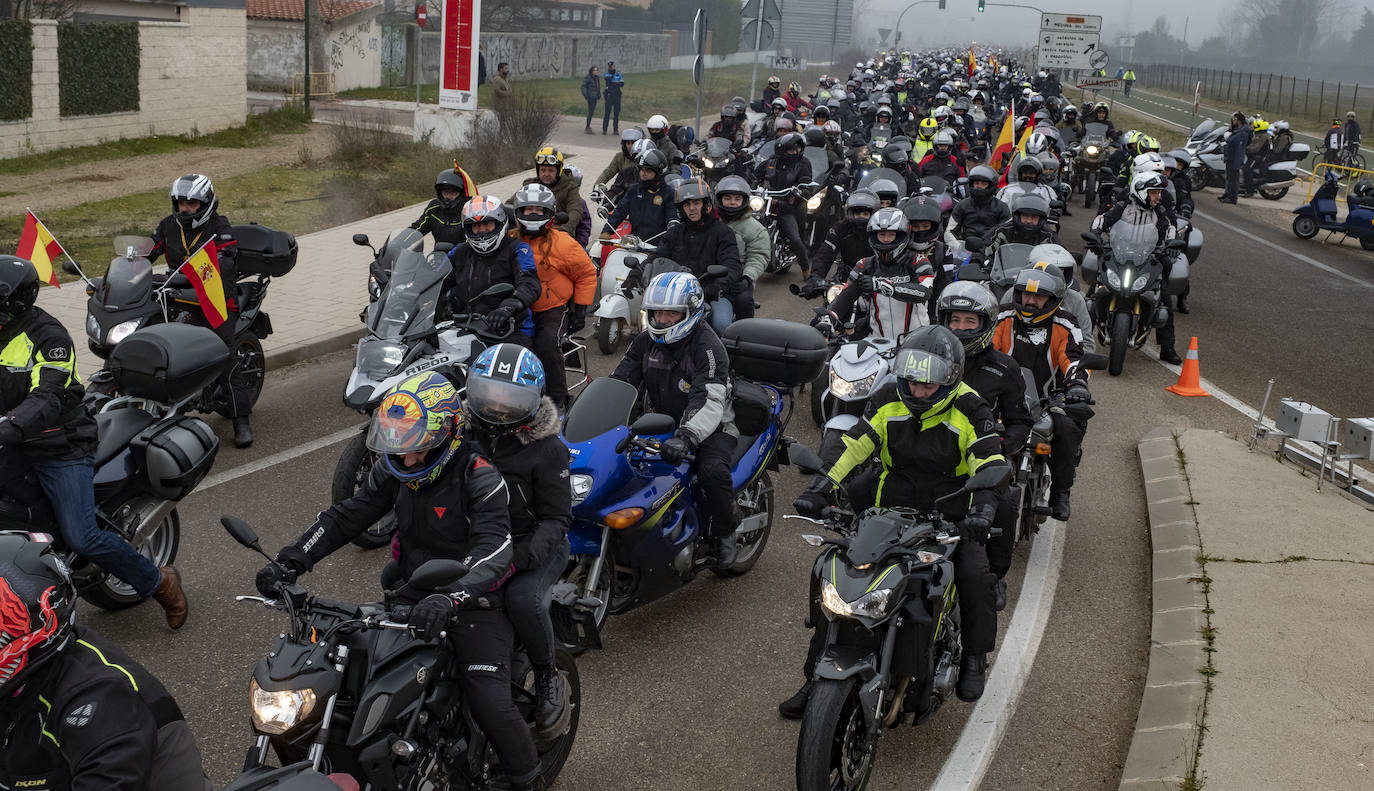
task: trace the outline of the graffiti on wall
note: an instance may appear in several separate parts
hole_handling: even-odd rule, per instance
[[[505,62],[510,64],[512,77],[519,78],[568,77],[567,42],[565,38],[545,35],[482,35],[482,46],[489,69],[494,72],[496,64]]]
[[[328,56],[333,70],[339,70],[343,68],[346,60],[367,60],[369,52],[378,53],[380,46],[380,37],[374,30],[374,19],[367,19],[336,31],[330,36]]]

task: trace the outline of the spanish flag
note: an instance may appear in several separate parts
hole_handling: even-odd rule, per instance
[[[976,61],[974,53],[971,47],[968,52],[967,74],[970,79],[972,78],[976,70]]]
[[[463,183],[466,197],[470,199],[479,196],[479,191],[474,179],[461,168],[457,159],[455,158],[453,168],[455,174],[459,175]]]
[[[194,288],[204,315],[212,328],[218,328],[228,317],[225,291],[218,266],[217,248],[213,241],[208,241],[198,251],[187,259],[179,269],[187,275]]]
[[[1017,144],[1016,149],[1019,153],[1024,154],[1026,150],[1027,143],[1035,128],[1035,118],[1029,117],[1020,138]]]
[[[55,287],[59,286],[53,263],[65,251],[53,236],[31,211],[28,210],[16,255],[32,262],[40,279]]]
[[[1008,110],[1005,121],[999,134],[998,140],[990,158],[990,162],[995,169],[1001,172],[1006,160],[1010,155],[1013,149],[1014,139],[1014,122],[1015,116],[1014,107]]]

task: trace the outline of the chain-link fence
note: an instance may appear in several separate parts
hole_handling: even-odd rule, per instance
[[[1374,129],[1374,86],[1259,73],[1170,64],[1153,64],[1140,71],[1140,86],[1191,100],[1200,83],[1201,103],[1213,106],[1221,104],[1249,113],[1255,111],[1279,115],[1310,130],[1324,130],[1333,118],[1344,122],[1346,113],[1353,110],[1359,119],[1366,119]]]

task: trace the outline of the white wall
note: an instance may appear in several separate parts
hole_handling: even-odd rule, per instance
[[[311,71],[318,73],[329,71],[334,73],[336,90],[342,91],[360,87],[375,87],[381,85],[381,27],[376,20],[382,6],[377,6],[328,23],[324,40],[326,63],[311,63]],[[247,80],[255,89],[288,90],[291,84],[292,75],[301,73],[303,66],[303,22],[252,19],[247,21]]]

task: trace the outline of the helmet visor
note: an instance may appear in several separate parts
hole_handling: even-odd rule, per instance
[[[960,371],[946,359],[926,350],[918,349],[905,349],[900,351],[895,361],[895,368],[897,376],[901,381],[946,386],[957,384]]]
[[[453,427],[451,415],[427,409],[410,393],[398,392],[387,395],[377,409],[370,424],[366,440],[367,447],[377,453],[397,455],[424,451],[438,446],[450,436]]]
[[[542,398],[537,388],[482,376],[473,376],[467,380],[467,397],[465,408],[476,418],[490,424],[506,425],[526,420],[536,412]]]

